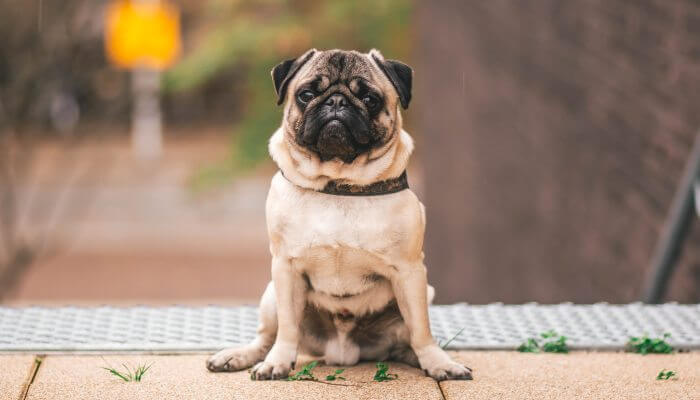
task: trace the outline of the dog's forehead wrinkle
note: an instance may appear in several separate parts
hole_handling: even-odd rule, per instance
[[[320,76],[320,78],[317,84],[317,87],[319,91],[324,90],[330,85],[330,79],[326,76]]]
[[[341,93],[350,99],[367,92],[371,92],[383,99],[384,97],[379,89],[374,85],[363,78],[356,76],[347,81],[338,80],[334,82],[330,82],[326,85],[318,87],[318,92],[323,93],[322,97],[326,97],[336,93]],[[360,102],[358,105],[362,106]]]
[[[341,71],[345,69],[346,64],[347,60],[347,56],[344,52],[340,51],[333,53],[328,59],[328,64],[333,66],[339,71]]]
[[[327,88],[325,91],[326,92],[325,94],[329,96],[336,93],[341,93],[347,96],[351,96],[353,94],[349,87],[347,85],[340,83],[335,83]]]
[[[349,80],[352,75],[370,76],[371,72],[370,64],[367,58],[360,53],[354,51],[333,50],[322,53],[314,62],[315,69],[324,70],[331,80],[338,80],[336,79]]]

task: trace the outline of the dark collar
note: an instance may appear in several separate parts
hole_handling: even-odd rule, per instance
[[[323,189],[315,191],[327,194],[345,196],[372,196],[389,194],[401,191],[409,188],[406,171],[404,171],[399,177],[377,182],[367,185],[356,185],[340,183],[333,180],[329,181]],[[284,177],[284,174],[281,170],[282,174]],[[294,184],[291,180],[290,183]]]

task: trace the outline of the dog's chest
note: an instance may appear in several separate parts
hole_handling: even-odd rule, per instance
[[[385,275],[392,260],[410,238],[417,233],[415,226],[421,226],[419,212],[414,212],[420,205],[414,195],[408,191],[376,196],[337,196],[299,189],[278,174],[273,180],[266,208],[268,228],[273,256],[282,256],[290,259],[295,267],[306,275],[315,288],[331,294],[358,293],[371,286],[378,280],[378,276]]]
[[[384,220],[368,217],[357,207],[345,205],[341,209],[330,204],[323,204],[323,206],[305,210],[301,213],[285,218],[285,225],[283,242],[295,268],[304,273],[313,289],[325,293],[340,296],[364,292],[372,286],[384,272],[387,263],[381,256],[391,244],[386,235],[391,236]]]
[[[336,257],[343,258],[345,263],[365,263],[364,258],[380,258],[403,241],[411,232],[411,227],[406,225],[406,217],[402,213],[402,205],[416,197],[407,191],[385,195],[373,196],[337,196],[301,189],[292,184],[278,174],[273,180],[266,208],[268,229],[273,250],[277,248],[287,256],[294,258],[302,257],[323,258],[325,262]]]
[[[371,288],[379,281],[383,279],[380,274],[384,264],[381,260],[371,256],[365,252],[340,246],[334,247],[324,246],[310,248],[292,260],[293,265],[305,275],[310,289],[335,296],[343,297],[361,293]]]

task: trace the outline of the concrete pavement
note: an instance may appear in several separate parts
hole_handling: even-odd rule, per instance
[[[186,399],[399,399],[522,399],[545,398],[570,399],[700,399],[700,352],[680,353],[669,355],[642,355],[607,352],[576,352],[569,354],[526,354],[502,351],[453,352],[456,358],[473,368],[475,381],[453,381],[438,383],[427,377],[420,370],[396,363],[390,363],[390,372],[398,374],[399,380],[379,383],[372,380],[375,368],[371,362],[345,369],[343,375],[348,381],[335,381],[333,385],[315,382],[251,381],[246,371],[231,373],[210,373],[204,368],[205,354],[185,355],[49,355],[43,361],[24,398],[23,389],[31,379],[34,357],[30,355],[0,356],[0,399],[161,399],[165,398]],[[141,382],[125,383],[101,368],[108,365],[121,368],[122,362],[132,367],[146,363],[153,365]],[[655,376],[661,369],[674,370],[678,376],[676,380],[658,381]],[[314,371],[315,376],[322,378],[336,368],[320,365]]]

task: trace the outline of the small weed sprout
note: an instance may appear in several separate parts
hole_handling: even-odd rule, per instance
[[[522,352],[531,353],[535,353],[539,352],[539,345],[536,339],[532,338],[529,338],[517,348],[517,351]]]
[[[559,335],[553,329],[540,334],[541,339],[535,338],[529,338],[518,347],[517,351],[521,352],[534,353],[544,352],[553,353],[568,353],[569,351],[567,343],[567,336]],[[543,342],[540,344],[540,339]]]
[[[456,333],[453,337],[448,340],[443,344],[442,345],[441,341],[437,344],[444,350],[445,350],[447,346],[459,336],[465,329],[464,326],[461,330]]]
[[[388,373],[389,367],[388,365],[382,362],[377,362],[376,365],[377,370],[375,373],[373,380],[378,382],[382,382],[387,381],[398,379],[398,375],[396,374]]]
[[[325,381],[320,380],[313,375],[313,369],[318,365],[318,361],[314,360],[303,366],[300,371],[288,377],[286,381],[306,381],[320,383],[337,386],[358,386],[356,385],[347,383],[343,384],[338,383],[326,382],[329,381],[345,380],[347,379],[339,375],[345,371],[345,369],[336,369],[334,373],[326,376]],[[251,380],[254,380],[253,374],[251,372]]]
[[[646,335],[639,337],[630,337],[626,347],[628,351],[644,355],[647,354],[669,354],[673,352],[673,347],[665,341],[671,336],[669,332],[664,334],[661,338],[650,338]]]
[[[568,353],[567,337],[562,335],[558,335],[554,330],[550,330],[541,334],[541,337],[546,340],[542,345],[542,349],[544,352],[557,353]]]
[[[677,375],[675,371],[663,369],[656,375],[656,380],[667,380],[671,379],[673,380],[677,380]]]
[[[121,371],[108,365],[108,367],[103,367],[101,368],[109,372],[113,375],[126,382],[140,382],[145,374],[151,367],[154,363],[138,365],[133,371],[126,363],[121,363],[125,370]]]
[[[345,380],[347,379],[339,375],[343,373],[345,369],[337,369],[331,374],[326,376],[326,381]]]

